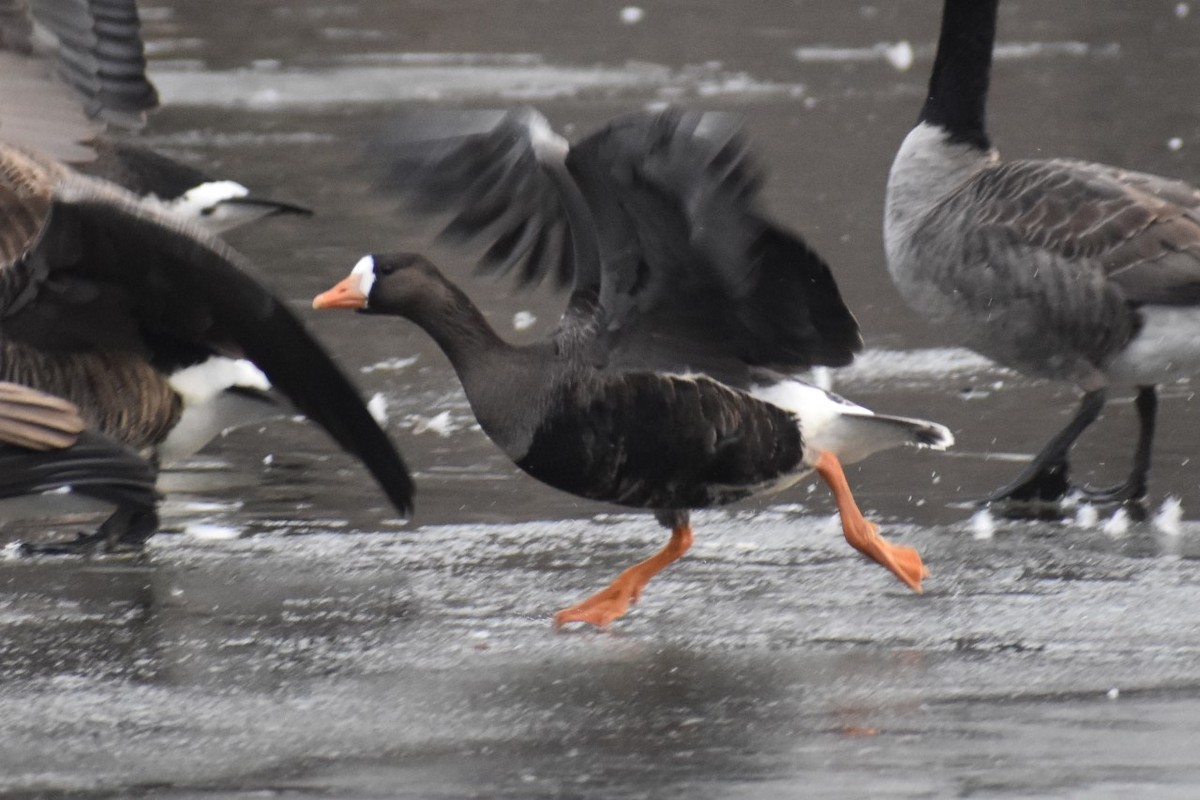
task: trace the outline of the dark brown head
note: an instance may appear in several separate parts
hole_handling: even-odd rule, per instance
[[[349,275],[333,287],[314,298],[312,306],[316,309],[338,308],[410,317],[422,307],[438,305],[447,293],[446,281],[432,264],[421,255],[409,253],[388,253],[363,256],[356,264]]]

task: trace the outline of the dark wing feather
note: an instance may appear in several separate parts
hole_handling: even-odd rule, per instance
[[[410,196],[412,210],[427,214],[450,214],[441,236],[454,242],[481,242],[486,250],[478,265],[481,272],[503,276],[520,266],[517,275],[521,285],[532,285],[551,275],[563,284],[571,276],[559,269],[562,263],[556,244],[566,238],[565,219],[551,179],[540,166],[534,151],[525,109],[516,112],[427,110],[409,113],[393,121],[386,132],[372,144],[369,158],[384,188],[401,190]]]
[[[20,497],[68,488],[73,491],[119,505],[137,508],[152,514],[159,497],[156,488],[157,470],[133,450],[102,434],[89,430],[81,432],[74,444],[67,448],[43,451],[33,450],[0,441],[0,498]]]
[[[19,384],[0,382],[0,498],[21,497],[64,489],[113,503],[143,518],[152,533],[158,494],[156,488],[157,470],[133,450],[102,434],[87,430],[77,407],[65,400]]]
[[[159,154],[147,148],[124,141],[108,139],[100,139],[91,143],[97,158],[80,168],[89,175],[113,182],[139,195],[153,195],[161,199],[175,198],[196,186],[215,180],[212,176],[189,165]]]
[[[144,113],[158,105],[157,93],[145,76],[146,61],[140,34],[140,23],[135,0],[30,0],[34,19],[56,38],[54,56],[56,70],[60,77],[83,98],[86,112],[91,116],[126,129],[140,128],[145,122]]]
[[[134,197],[103,182],[66,172],[58,184],[54,205],[40,243],[23,263],[37,298],[7,315],[2,323],[6,339],[42,344],[58,335],[58,347],[81,347],[82,338],[90,334],[92,344],[139,349],[159,368],[166,369],[198,361],[214,352],[246,357],[258,365],[277,388],[367,466],[399,510],[409,509],[413,486],[402,461],[363,404],[355,388],[298,319],[251,274],[249,264],[220,241],[174,217],[144,209]],[[75,332],[70,329],[75,316],[84,320]]]
[[[600,304],[614,364],[707,369],[722,361],[787,370],[847,364],[862,345],[857,323],[843,302],[828,265],[798,237],[764,219],[755,207],[762,179],[732,115],[670,111],[622,117],[572,149],[566,163],[592,208],[603,264]]]
[[[731,380],[749,365],[791,370],[848,363],[861,346],[857,324],[843,302],[828,266],[800,239],[765,220],[754,207],[762,177],[741,138],[739,121],[733,115],[684,112],[640,113],[620,118],[571,149],[565,158],[540,153],[543,119],[530,109],[507,112],[414,113],[393,126],[383,149],[389,183],[413,193],[418,211],[453,213],[443,235],[456,239],[482,241],[486,246],[480,265],[483,271],[503,275],[519,265],[518,278],[526,286],[551,275],[575,288],[563,324],[564,331],[595,331],[598,297],[602,332],[594,358],[613,367],[686,368],[707,370]],[[599,268],[588,255],[599,248]]]
[[[140,128],[145,122],[145,113],[158,105],[157,93],[145,74],[146,67],[135,0],[0,0],[0,140],[40,150],[67,161],[86,161],[95,156],[87,143],[111,124],[126,131]]]

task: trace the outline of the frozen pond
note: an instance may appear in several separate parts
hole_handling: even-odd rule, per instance
[[[369,250],[427,249],[428,232],[371,189],[360,145],[399,106],[446,104],[492,107],[532,101],[575,137],[622,112],[666,102],[741,112],[769,175],[765,198],[771,216],[797,229],[831,262],[868,341],[865,357],[833,378],[839,392],[880,411],[933,418],[951,426],[960,443],[951,453],[885,453],[847,472],[862,506],[894,539],[920,548],[932,574],[919,598],[845,546],[826,489],[810,480],[771,501],[697,515],[694,551],[651,584],[640,606],[608,634],[551,632],[549,618],[664,542],[651,517],[575,500],[521,477],[476,427],[446,360],[407,322],[304,313],[376,404],[418,478],[417,514],[399,521],[360,469],[310,426],[287,420],[229,435],[165,478],[164,530],[141,560],[0,560],[0,797],[645,798],[936,797],[1193,797],[1200,780],[1200,474],[1192,384],[1165,386],[1145,518],[1083,509],[1069,522],[999,521],[976,517],[970,502],[1005,481],[1075,409],[1070,388],[1028,381],[942,342],[901,304],[885,273],[880,232],[886,168],[920,106],[938,26],[938,0],[654,3],[461,2],[173,0],[144,7],[155,76],[166,103],[146,135],[156,147],[318,212],[314,219],[271,221],[230,238],[300,310]],[[990,117],[995,141],[1008,156],[1074,155],[1200,182],[1200,120],[1190,103],[1200,63],[1200,5],[1163,1],[1005,2]],[[464,253],[435,252],[510,339],[533,337],[555,321],[563,299],[545,291],[527,296],[473,277]],[[1075,450],[1079,475],[1101,484],[1125,473],[1134,441],[1134,411],[1123,397]]]

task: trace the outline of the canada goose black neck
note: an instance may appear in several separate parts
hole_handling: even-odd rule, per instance
[[[995,37],[998,0],[945,0],[941,31],[927,98],[920,114],[919,121],[939,126],[947,132],[951,142],[973,145],[983,151],[991,147],[986,130],[985,111]]]

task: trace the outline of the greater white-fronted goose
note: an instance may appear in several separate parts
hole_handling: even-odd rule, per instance
[[[68,163],[82,172],[117,183],[150,201],[195,220],[212,232],[220,232],[274,214],[312,214],[307,208],[252,195],[246,187],[234,181],[216,179],[192,167],[125,140],[105,136],[141,130],[149,112],[158,106],[158,94],[148,77],[136,0],[0,0],[0,141],[35,150]]]
[[[490,119],[479,133],[413,143],[414,124],[404,130],[400,171],[427,206],[459,206],[450,232],[491,237],[489,265],[502,270],[519,264],[527,282],[553,271],[574,283],[565,314],[553,336],[525,347],[501,340],[467,296],[420,255],[397,253],[364,257],[345,280],[313,301],[316,308],[344,308],[403,316],[421,326],[450,358],[483,431],[524,471],[549,485],[586,498],[653,510],[672,535],[664,550],[628,570],[598,594],[555,615],[556,626],[579,621],[603,628],[626,612],[652,576],[684,553],[693,541],[688,510],[715,506],[787,487],[815,468],[834,491],[847,541],[919,592],[926,571],[916,550],[886,542],[858,510],[840,465],[899,444],[944,448],[953,441],[945,427],[918,420],[880,416],[786,374],[815,365],[846,365],[861,346],[857,323],[844,304],[829,268],[802,240],[766,220],[755,208],[759,177],[729,115],[669,111],[623,117],[570,149],[535,112],[525,110]]]
[[[1032,376],[1073,382],[1084,393],[1077,414],[1013,480],[986,500],[1058,501],[1069,493],[1068,452],[1079,436],[1099,416],[1111,385],[1136,385],[1140,430],[1131,471],[1124,482],[1108,488],[1077,487],[1089,500],[1114,502],[1140,498],[1146,491],[1156,410],[1156,384],[1200,371],[1200,192],[1178,181],[1097,164],[1065,159],[1001,161],[986,132],[985,111],[999,0],[945,0],[940,38],[927,97],[917,123],[899,149],[889,174],[884,235],[890,274],[906,301],[965,345],[1005,365]]]
[[[73,403],[91,428],[145,455],[168,447],[184,452],[245,418],[243,392],[264,389],[267,380],[367,466],[394,504],[402,511],[410,506],[412,486],[401,459],[364,406],[358,393],[296,317],[253,276],[245,259],[186,219],[164,211],[111,183],[77,173],[58,162],[8,145],[0,145],[0,379],[45,392]],[[130,533],[109,525],[100,540],[110,547]],[[227,401],[235,405],[236,417],[220,413]]]

